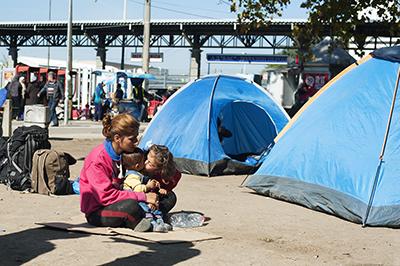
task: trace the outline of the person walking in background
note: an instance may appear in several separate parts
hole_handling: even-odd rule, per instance
[[[38,84],[40,89],[44,87],[46,83],[47,82],[46,77],[45,75],[40,74],[38,80]],[[38,97],[38,103],[41,104],[45,105],[49,104],[47,102],[46,95],[42,94],[41,97]]]
[[[101,82],[96,86],[95,91],[93,96],[95,108],[94,119],[96,121],[102,120],[103,118],[103,100],[105,97],[105,93],[103,87],[105,86],[104,82]]]
[[[53,72],[49,72],[48,75],[48,80],[44,86],[39,92],[37,95],[39,98],[45,91],[47,98],[47,100],[50,111],[50,121],[52,126],[58,126],[58,120],[56,112],[56,108],[58,104],[58,102],[63,100],[64,98],[64,91],[62,85],[55,78],[55,73]]]
[[[124,92],[123,91],[121,87],[121,85],[119,82],[117,85],[117,88],[115,92],[115,98],[117,105],[119,102],[119,101],[123,99]]]
[[[146,93],[142,85],[143,81],[143,79],[137,79],[140,81],[135,83],[133,93],[134,99],[140,111],[139,119],[140,121],[144,121],[145,119],[145,111],[147,107],[146,105],[147,103],[145,100]]]
[[[294,105],[292,106],[289,112],[290,117],[293,117],[301,108],[308,100],[310,98],[309,89],[305,79],[305,77],[303,74],[300,82],[294,95],[295,101]]]
[[[36,75],[31,77],[31,82],[28,84],[25,95],[25,105],[32,105],[37,104],[39,103],[39,99],[38,94],[40,90],[40,85]]]
[[[10,84],[9,88],[9,92],[11,100],[12,108],[12,118],[14,119],[18,118],[19,113],[22,99],[22,94],[21,96],[22,90],[22,86],[20,82],[19,83],[19,78],[16,74],[16,76],[14,76]]]

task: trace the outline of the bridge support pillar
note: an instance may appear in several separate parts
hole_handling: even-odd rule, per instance
[[[201,54],[202,50],[201,51],[200,47],[192,47],[194,48],[190,49],[191,53],[191,57],[189,74],[189,78],[190,80],[194,80],[200,77],[201,58]]]
[[[99,47],[97,48],[96,49],[97,53],[96,54],[96,68],[99,69],[105,69],[106,63],[106,53],[107,49],[104,47]]]
[[[18,62],[18,50],[19,50],[16,45],[9,45],[11,46],[7,49],[9,50],[8,57],[8,63],[7,61],[8,67],[16,67],[16,66]]]

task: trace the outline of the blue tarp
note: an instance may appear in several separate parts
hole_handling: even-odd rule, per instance
[[[172,152],[181,170],[189,173],[205,175],[215,175],[233,173],[242,173],[250,170],[244,162],[232,160],[232,157],[250,154],[259,154],[269,146],[277,134],[288,122],[288,117],[284,111],[263,88],[252,82],[236,77],[220,75],[218,76],[210,76],[194,81],[174,94],[156,115],[148,126],[140,143],[142,147],[148,142],[166,145]],[[223,127],[230,131],[233,135],[220,141],[218,134],[217,122],[218,118],[221,122]],[[246,169],[242,169],[243,164]]]
[[[7,98],[7,96],[8,90],[6,88],[2,88],[1,90],[0,88],[0,106],[1,108],[4,104]]]
[[[393,117],[390,126],[385,153],[382,163],[379,159],[383,144],[400,64],[394,60],[388,61],[386,55],[394,55],[393,51],[399,52],[399,46],[375,53],[380,56],[369,58],[358,65],[354,64],[344,71],[336,81],[322,89],[322,93],[311,99],[312,103],[300,111],[300,115],[287,126],[266,159],[257,172],[246,181],[245,185],[260,193],[304,205],[313,209],[325,211],[355,222],[370,225],[400,226],[400,123],[400,102],[398,93],[395,101]]]

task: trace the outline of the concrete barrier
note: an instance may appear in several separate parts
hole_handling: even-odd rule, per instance
[[[37,125],[41,127],[46,128],[49,126],[49,119],[50,115],[49,108],[48,106],[41,105],[37,104],[39,105],[25,105],[24,112],[24,125],[27,126]]]

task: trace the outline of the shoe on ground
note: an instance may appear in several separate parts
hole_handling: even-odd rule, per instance
[[[153,232],[160,232],[165,233],[169,231],[168,228],[167,224],[162,221],[164,220],[160,219],[158,219],[152,222],[153,229]]]
[[[155,232],[166,233],[168,232],[168,228],[165,228],[167,227],[163,224],[156,224],[154,225],[153,226],[153,230],[151,231]]]
[[[150,231],[152,227],[151,220],[151,219],[144,218],[135,226],[134,231],[139,232],[146,232]]]
[[[167,230],[168,231],[172,231],[173,229],[173,228],[170,224],[166,223],[164,223],[164,225]]]

